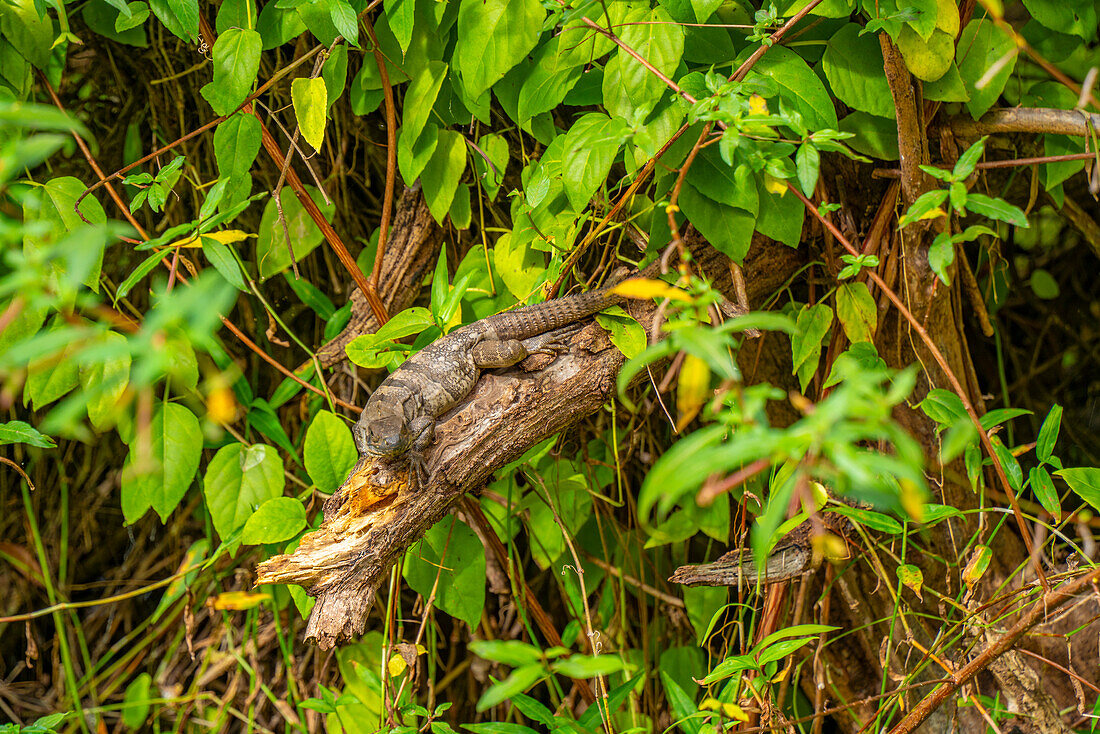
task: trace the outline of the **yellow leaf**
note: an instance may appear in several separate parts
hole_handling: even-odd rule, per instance
[[[981,579],[988,567],[992,555],[992,551],[988,546],[977,545],[974,550],[963,574],[963,580],[968,587],[971,587]]]
[[[240,230],[221,230],[223,231],[211,232],[200,235],[196,235],[189,238],[178,240],[168,245],[169,247],[190,248],[194,248],[201,247],[201,238],[210,238],[222,244],[230,244],[242,241],[242,240],[255,237],[257,236]]]
[[[845,543],[839,536],[827,532],[812,537],[811,544],[815,558],[823,557],[832,562],[837,562],[845,560],[850,557]]]
[[[244,591],[234,591],[219,594],[207,602],[214,610],[222,610],[239,611],[253,608],[270,599],[270,594]]]
[[[294,79],[292,83],[292,102],[299,128],[304,138],[315,150],[319,150],[323,142],[327,113],[327,91],[324,79],[319,77],[314,79],[304,78]]]
[[[897,568],[897,577],[905,586],[909,588],[923,601],[922,593],[923,581],[923,576],[922,572],[917,566],[906,564]]]
[[[929,219],[933,219],[947,216],[943,209],[939,207],[936,207],[924,213],[919,219],[922,220]]]
[[[785,180],[776,178],[769,174],[765,173],[764,185],[766,190],[773,194],[784,196],[788,189],[788,185]]]
[[[407,664],[403,657],[399,654],[394,654],[389,660],[387,664],[387,669],[391,677],[395,677],[401,675],[407,669]]]
[[[709,394],[710,376],[710,369],[705,361],[687,352],[679,373],[677,392],[677,407],[679,414],[677,425],[678,430],[682,430],[700,411]]]
[[[756,115],[764,115],[768,114],[768,109],[766,101],[763,97],[758,94],[752,94],[749,99],[750,113]]]
[[[235,419],[237,412],[237,402],[231,389],[227,385],[223,384],[215,387],[208,393],[206,402],[207,414],[211,421],[222,424],[229,424]]]
[[[690,296],[683,290],[659,280],[644,278],[632,278],[612,287],[611,292],[628,298],[635,299],[669,298],[670,300],[691,301]]]

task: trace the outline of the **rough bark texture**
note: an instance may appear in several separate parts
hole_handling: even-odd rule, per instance
[[[437,522],[465,492],[479,489],[495,470],[518,458],[538,442],[590,415],[614,395],[617,374],[624,360],[599,328],[591,324],[573,338],[574,349],[534,373],[516,370],[484,375],[469,398],[439,419],[434,444],[424,453],[432,477],[427,486],[411,489],[407,472],[361,459],[339,491],[326,504],[321,529],[305,537],[294,554],[275,557],[259,565],[257,583],[297,583],[317,598],[305,634],[324,648],[362,635],[376,589],[395,559]],[[767,244],[761,239],[755,242],[743,266],[750,304],[756,304],[776,290],[798,267],[802,256],[796,251]],[[698,267],[712,277],[721,291],[733,296],[726,259],[696,237],[691,240]],[[647,328],[655,313],[651,303],[628,302],[625,308]]]

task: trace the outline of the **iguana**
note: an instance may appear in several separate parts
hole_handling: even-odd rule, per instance
[[[513,366],[531,354],[559,352],[563,347],[561,330],[625,299],[606,286],[586,293],[560,298],[494,315],[458,329],[414,354],[384,380],[371,396],[352,431],[361,456],[395,458],[409,451],[412,464],[423,484],[427,478],[421,454],[432,442],[436,420],[472,392],[482,369]],[[638,276],[648,276],[656,273],[655,263]]]

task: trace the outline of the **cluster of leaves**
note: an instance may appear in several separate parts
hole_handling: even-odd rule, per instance
[[[188,569],[203,569],[249,545],[266,554],[293,548],[308,527],[306,500],[336,490],[357,457],[346,418],[320,396],[304,399],[304,430],[288,434],[279,414],[303,389],[288,378],[268,394],[239,370],[218,320],[243,296],[266,304],[262,285],[277,276],[335,335],[349,316],[314,285],[287,273],[325,240],[304,204],[289,193],[255,193],[262,124],[245,104],[255,91],[265,56],[308,34],[324,47],[315,73],[289,82],[294,121],[308,145],[322,151],[338,105],[359,117],[376,113],[390,84],[402,100],[396,164],[405,183],[420,181],[431,215],[457,229],[498,235],[464,251],[452,276],[445,250],[434,271],[428,307],[413,307],[347,347],[350,359],[363,367],[394,369],[406,355],[459,325],[541,295],[626,186],[644,181],[623,212],[655,250],[670,242],[669,211],[738,263],[757,233],[794,248],[802,242],[806,213],[789,186],[809,196],[818,188],[822,152],[890,162],[898,158],[896,116],[876,32],[891,36],[930,100],[961,106],[976,119],[1004,95],[1010,102],[1072,108],[1064,88],[1042,80],[1011,86],[1017,43],[999,16],[977,17],[962,27],[954,0],[824,0],[798,46],[774,45],[768,35],[805,3],[755,8],[745,2],[586,2],[393,0],[365,17],[366,0],[226,0],[217,8],[210,80],[195,103],[207,117],[224,117],[210,138],[217,170],[201,171],[201,206],[135,246],[77,177],[37,175],[75,133],[94,144],[90,131],[50,108],[30,104],[36,67],[57,87],[75,41],[66,5],[17,0],[0,5],[0,182],[2,229],[0,372],[22,379],[22,403],[43,418],[0,425],[0,441],[49,450],[58,436],[88,441],[113,430],[130,450],[121,474],[119,504],[128,525],[152,511],[165,523],[192,494],[210,527],[188,552]],[[515,641],[474,643],[475,655],[516,669],[481,695],[479,710],[509,700],[525,717],[555,730],[561,721],[529,692],[560,703],[560,677],[612,677],[602,714],[620,711],[639,682],[637,649],[598,657],[579,654],[589,594],[598,594],[593,620],[598,628],[622,613],[623,586],[606,569],[578,561],[569,542],[617,567],[702,534],[724,545],[731,537],[731,496],[700,506],[692,495],[709,477],[758,462],[767,467],[744,491],[767,490],[750,537],[757,558],[764,558],[786,531],[825,506],[808,500],[796,518],[785,517],[792,497],[818,484],[883,511],[831,506],[872,530],[900,535],[905,521],[940,519],[951,511],[928,506],[922,449],[891,417],[913,389],[915,370],[889,371],[874,347],[879,311],[860,271],[879,265],[875,256],[846,256],[836,285],[808,305],[790,299],[778,311],[709,323],[714,295],[702,281],[634,295],[672,299],[664,341],[647,349],[640,328],[620,311],[600,318],[630,361],[619,380],[623,389],[646,366],[682,352],[676,402],[680,429],[701,417],[706,425],[675,443],[654,467],[635,500],[642,529],[610,553],[598,527],[597,504],[632,505],[623,494],[615,429],[588,442],[582,458],[555,456],[548,441],[502,471],[480,504],[504,542],[524,541],[536,570],[576,562],[584,571],[557,581],[570,614],[561,649],[544,650]],[[777,680],[781,660],[827,630],[805,625],[777,633],[707,671],[698,647],[672,647],[658,664],[666,698],[692,734],[696,718],[738,719],[744,691]],[[404,581],[442,611],[476,629],[485,609],[485,550],[473,530],[449,516],[404,557]],[[372,730],[383,715],[388,681],[405,674],[375,635],[338,656],[345,689],[294,703],[323,712],[347,731]],[[144,49],[155,25],[190,44],[200,40],[198,0],[88,0],[79,11],[89,33]],[[743,388],[735,356],[750,328],[786,333],[800,390],[824,396],[787,429],[771,426],[765,408],[786,394],[765,383]],[[921,197],[900,223],[972,213],[1020,228],[1028,223],[1020,209],[966,187],[985,148],[973,145],[951,170],[925,169],[945,185]],[[1062,510],[1050,470],[1096,507],[1100,485],[1096,469],[1065,469],[1054,455],[1060,412],[1046,419],[1026,483],[1015,451],[992,439],[1016,493],[1029,489],[1056,519]],[[1061,63],[1082,63],[1067,38],[1096,40],[1095,9],[1085,3],[1068,18],[1059,0],[1031,0],[1027,41]],[[983,460],[974,429],[957,395],[933,390],[920,407],[945,429],[941,461],[963,455],[971,482],[980,490]],[[185,158],[177,155],[160,168],[125,177],[131,213],[162,214],[183,177]],[[687,590],[684,603],[700,644],[726,610],[724,591]],[[996,233],[975,225],[937,235],[928,259],[947,285],[957,246]],[[306,615],[313,601],[294,588],[221,599],[221,609],[295,606]],[[443,733],[442,710],[419,707],[407,690],[402,705],[411,725]],[[1043,185],[1054,197],[1084,161],[1043,165]],[[1045,135],[1047,154],[1083,151],[1083,141]],[[822,355],[836,333],[851,344],[822,372]],[[330,221],[336,209],[319,188],[304,187],[316,207]],[[122,325],[100,307],[131,308],[141,321]],[[989,432],[1021,412],[993,411],[981,423]],[[598,727],[599,706],[568,725],[584,731]],[[768,47],[741,79],[731,76],[762,44]],[[185,286],[180,261],[207,262]],[[140,703],[148,677],[133,680],[126,700]],[[183,597],[183,580],[168,589],[158,611]],[[720,692],[699,691],[694,676],[709,686],[736,675]],[[370,35],[384,59],[385,78],[364,38]],[[678,172],[709,128],[681,183]],[[486,226],[488,208],[505,227]],[[910,569],[900,581],[920,588]]]

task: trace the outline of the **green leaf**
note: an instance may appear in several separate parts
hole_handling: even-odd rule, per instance
[[[849,341],[853,343],[864,342],[873,342],[877,326],[877,306],[865,283],[861,282],[842,283],[836,290],[836,314]]]
[[[990,197],[979,193],[969,192],[967,198],[967,203],[966,207],[970,212],[979,214],[997,220],[1004,221],[1015,226],[1025,228],[1029,227],[1028,219],[1021,209],[1001,199]]]
[[[324,78],[298,78],[293,80],[291,90],[293,106],[297,122],[303,137],[315,150],[319,150],[323,142],[325,127],[327,119],[328,95]]]
[[[623,670],[625,666],[623,659],[615,655],[599,655],[595,656],[579,654],[575,654],[567,658],[556,661],[551,665],[551,669],[556,673],[575,679],[584,679],[608,675]]]
[[[839,127],[840,132],[852,133],[856,136],[846,141],[849,146],[858,152],[874,158],[890,161],[899,159],[898,136],[896,121],[856,110],[840,120]]]
[[[530,246],[530,241],[521,242],[510,232],[506,232],[497,239],[493,250],[494,264],[502,280],[512,295],[521,300],[529,298],[535,286],[545,269],[544,255]]]
[[[820,78],[800,55],[783,46],[774,45],[756,62],[745,81],[751,81],[756,73],[774,80],[779,89],[779,98],[791,109],[798,112],[811,130],[836,129],[838,124],[834,103]],[[750,46],[738,54],[738,64],[746,59],[756,47]]]
[[[336,46],[323,64],[321,76],[325,83],[327,98],[327,107],[331,108],[342,95],[346,85],[347,77],[348,54],[346,45],[341,44]],[[341,7],[349,7],[341,2]]]
[[[305,467],[311,479],[322,492],[331,494],[339,488],[358,459],[358,453],[355,447],[351,432],[344,420],[329,411],[321,410],[307,429],[303,446]]]
[[[841,505],[829,505],[828,511],[848,518],[854,522],[875,531],[894,535],[902,533],[903,527],[895,518],[879,512]]]
[[[256,247],[256,257],[260,278],[264,280],[290,266],[291,261],[283,228],[278,222],[278,209],[272,197],[265,207],[258,232]],[[280,199],[295,259],[299,262],[322,242],[323,235],[290,187],[284,187],[280,192]],[[312,185],[305,185],[304,188],[325,218],[331,221],[336,205],[324,201],[322,193]]]
[[[166,402],[155,414],[146,433],[138,429],[130,446],[130,452],[122,471],[121,488],[121,504],[126,524],[133,524],[151,507],[157,512],[163,523],[182,500],[198,469],[202,446],[202,435],[198,420],[191,411],[179,404]],[[147,437],[149,442],[144,444],[143,437]]]
[[[503,136],[495,134],[484,135],[476,142],[480,152],[475,150],[472,157],[474,169],[478,180],[489,200],[494,200],[501,187],[510,156],[507,139]]]
[[[1037,268],[1031,272],[1029,279],[1029,284],[1036,296],[1044,300],[1052,300],[1058,297],[1060,293],[1060,288],[1056,280],[1050,272],[1041,268]]]
[[[150,708],[150,691],[152,679],[150,673],[142,672],[126,688],[121,712],[123,725],[129,729],[138,729],[146,722]]]
[[[49,16],[44,13],[40,15],[33,0],[8,0],[0,5],[0,34],[22,57],[41,70],[45,70],[48,64],[55,35],[53,24]]]
[[[40,220],[44,223],[38,231],[28,228],[23,237],[24,249],[43,249],[62,242],[66,234],[79,231],[87,233],[91,230],[76,212],[76,203],[86,187],[79,179],[67,175],[51,179],[40,187],[40,206],[35,210],[28,199],[24,204],[23,213],[24,221]],[[84,272],[78,274],[81,282],[95,292],[99,290],[99,278],[106,241],[101,238],[84,237],[79,244],[82,258],[52,257],[52,265],[57,273],[66,274],[68,266],[80,263]],[[106,224],[107,218],[102,206],[94,196],[87,196],[80,202],[80,211],[84,218],[94,225]]]
[[[256,29],[257,21],[257,10],[254,0],[223,0],[218,10],[216,19],[215,30],[218,35],[223,34],[233,28]]]
[[[441,224],[448,213],[466,165],[466,145],[463,137],[460,133],[450,130],[441,130],[438,134],[438,142],[434,152],[424,168],[421,178],[425,200],[434,219]]]
[[[407,89],[404,99],[404,115],[400,132],[401,137],[407,140],[405,144],[409,150],[413,150],[413,143],[420,137],[429,118],[449,69],[448,65],[440,61],[432,60],[427,63],[414,77]]]
[[[542,658],[542,651],[534,645],[517,640],[474,640],[469,643],[469,650],[476,655],[486,660],[502,663],[514,667],[519,667],[539,662]]]
[[[132,359],[127,339],[117,332],[109,331],[103,334],[103,346],[110,351],[93,361],[80,364],[79,377],[80,384],[87,398],[87,413],[92,426],[98,431],[103,431],[114,425],[118,417],[117,406],[128,384]]]
[[[804,393],[809,378],[816,370],[822,349],[822,341],[829,332],[833,319],[833,311],[827,305],[820,303],[813,305],[806,305],[799,312],[796,323],[797,333],[791,336],[794,372],[799,375]]]
[[[893,99],[884,73],[883,58],[877,37],[873,34],[859,35],[860,28],[857,24],[849,23],[832,36],[828,43],[822,59],[822,67],[835,95],[849,107],[892,120],[896,115]]]
[[[608,332],[609,339],[628,359],[638,356],[645,348],[647,344],[647,337],[644,327],[619,306],[612,306],[596,316],[597,323]]]
[[[56,442],[50,437],[41,433],[29,424],[23,421],[14,420],[0,425],[0,445],[8,444],[23,443],[40,448],[56,448]]]
[[[782,194],[773,194],[764,187],[763,177],[757,177],[757,183],[759,210],[755,225],[757,232],[791,247],[798,247],[802,238],[802,228],[806,214],[805,208],[795,195],[786,192]]]
[[[913,203],[899,221],[899,227],[904,227],[914,222],[929,218],[939,217],[945,215],[940,208],[947,199],[948,191],[944,189],[934,189],[919,196]]]
[[[477,626],[483,610],[485,591],[485,548],[475,533],[452,516],[447,516],[430,528],[421,542],[411,546],[405,556],[404,577],[411,587],[426,599],[435,591],[435,605],[455,618],[463,620],[473,628]]]
[[[811,196],[817,183],[820,165],[820,153],[810,141],[801,144],[796,152],[795,159],[796,172],[798,180],[803,192],[807,197]]]
[[[472,100],[479,97],[525,57],[536,45],[546,11],[537,0],[485,0],[481,2],[460,3],[457,25],[457,39],[453,59],[467,94]]]
[[[242,292],[248,292],[249,290],[237,261],[230,252],[232,245],[224,244],[212,237],[202,236],[200,242],[205,256],[226,281]]]
[[[1024,5],[1034,20],[1046,27],[1062,34],[1075,35],[1086,41],[1096,41],[1098,29],[1097,10],[1093,3],[1080,0],[1023,0]]]
[[[601,113],[589,113],[577,120],[566,135],[562,166],[562,179],[567,197],[575,210],[580,211],[586,207],[593,193],[603,184],[622,145],[630,135],[630,128],[621,119],[613,119]]]
[[[403,55],[408,52],[413,33],[415,18],[415,0],[386,0],[384,4],[386,16],[389,22],[390,29],[398,43]]]
[[[258,72],[262,41],[258,31],[233,28],[218,37],[212,50],[214,66],[213,81],[201,88],[200,93],[210,104],[216,115],[228,115],[243,103],[250,92]]]
[[[207,507],[216,530],[223,540],[242,527],[261,504],[270,499],[281,496],[285,485],[282,461],[274,447],[263,444],[246,445],[239,443],[233,443],[220,448],[208,465],[203,484]]]
[[[942,232],[935,237],[928,251],[928,261],[931,269],[945,285],[951,285],[951,279],[948,271],[955,260],[955,243],[950,235],[946,232]]]
[[[1071,490],[1084,500],[1096,510],[1100,510],[1100,468],[1090,467],[1086,468],[1072,468],[1059,470],[1054,473],[1067,482]]]
[[[193,43],[199,39],[199,15],[198,0],[148,0],[151,10],[170,32],[185,42]]]
[[[608,112],[632,125],[642,123],[655,108],[667,88],[663,81],[632,55],[618,47],[605,66],[602,87],[604,104]],[[676,23],[663,7],[658,6],[647,11],[640,8],[632,9],[621,29],[616,29],[617,34],[625,45],[631,48],[653,68],[668,78],[674,75],[683,55],[685,34],[683,27]]]
[[[943,389],[937,388],[930,391],[919,405],[920,409],[929,417],[943,426],[950,426],[961,420],[969,420],[968,414],[959,396],[953,392]]]
[[[736,166],[730,166],[723,160],[718,152],[711,146],[700,151],[686,176],[686,183],[690,185],[699,193],[722,204],[745,210],[753,214],[757,213],[760,205],[757,184],[750,165],[735,160]]]
[[[116,298],[119,299],[125,298],[133,287],[147,275],[164,259],[175,252],[175,249],[169,247],[153,253],[148,256],[140,263],[134,269],[118,287],[116,291]]]
[[[1036,454],[1040,460],[1045,461],[1051,458],[1058,438],[1063,410],[1062,406],[1055,404],[1051,408],[1042,425],[1039,432],[1036,445]]]
[[[524,666],[516,669],[503,681],[496,683],[486,690],[477,703],[476,710],[482,712],[505,701],[515,694],[524,692],[549,675],[541,663]],[[483,730],[477,734],[490,734]],[[469,724],[467,728],[474,729]],[[501,727],[498,723],[495,727]],[[499,732],[499,728],[494,730]]]
[[[1029,477],[1030,488],[1040,503],[1054,518],[1056,522],[1061,522],[1061,506],[1059,497],[1048,470],[1043,466],[1039,466],[1030,468]]]
[[[959,37],[956,50],[956,61],[967,92],[971,99],[964,104],[974,119],[981,117],[999,99],[1016,64],[1016,45],[1011,35],[997,26],[991,19],[979,18],[968,23]],[[1001,65],[993,76],[987,79],[987,74],[996,63]],[[980,89],[976,85],[980,82],[984,83]]]
[[[213,140],[215,157],[220,175],[224,177],[237,177],[248,173],[257,155],[261,142],[261,123],[253,114],[242,111],[237,113],[217,126]]]
[[[578,58],[572,49],[561,47],[566,34],[562,32],[537,48],[529,64],[526,76],[521,80],[517,105],[517,121],[522,125],[537,115],[551,111],[558,107],[580,79],[584,71],[585,58]]]
[[[703,235],[712,246],[729,257],[736,263],[741,263],[749,249],[756,222],[752,213],[746,210],[721,204],[710,199],[703,195],[691,185],[685,183],[681,190],[679,204],[686,217]]]
[[[703,646],[712,629],[712,621],[726,605],[729,595],[728,587],[714,587],[700,586],[698,587],[686,587],[682,589],[686,613],[694,631],[697,645]]]
[[[356,11],[344,0],[329,0],[330,17],[334,26],[341,36],[353,46],[358,48],[358,20]]]
[[[241,542],[248,545],[279,543],[292,538],[306,526],[306,511],[301,501],[291,497],[273,497],[262,504],[247,520],[242,529]]]

